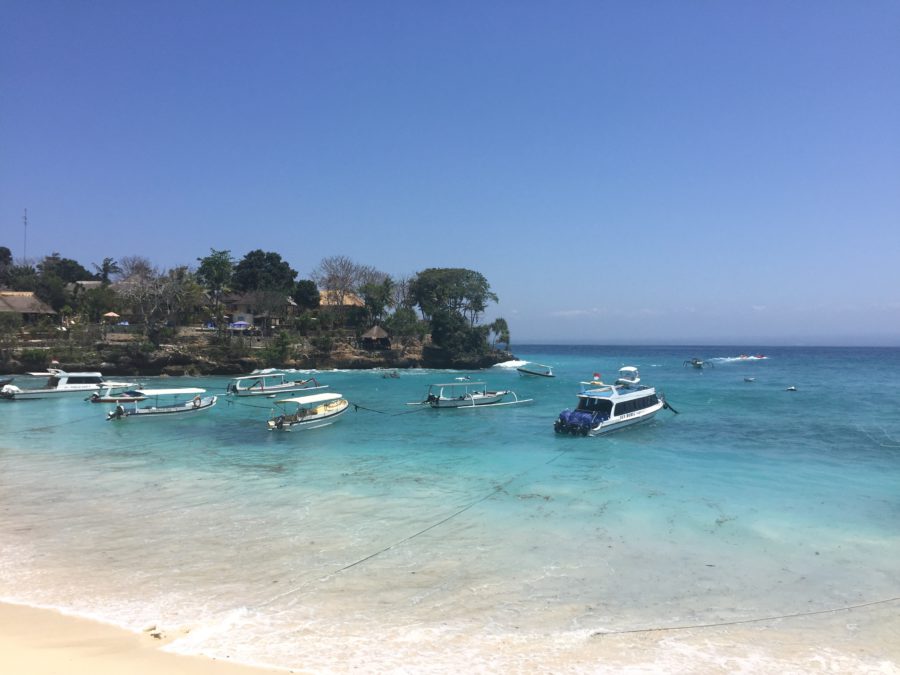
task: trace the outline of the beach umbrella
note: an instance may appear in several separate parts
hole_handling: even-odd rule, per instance
[[[247,328],[251,325],[247,322],[243,321],[238,321],[230,324],[230,328],[237,329],[242,329]]]
[[[103,313],[103,317],[110,318],[118,318],[121,316],[120,315],[114,312],[111,311],[104,314]]]

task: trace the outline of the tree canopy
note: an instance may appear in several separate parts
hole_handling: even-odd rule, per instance
[[[239,292],[264,291],[278,291],[288,295],[293,294],[297,272],[277,253],[264,251],[257,249],[246,254],[242,260],[236,264],[232,277],[232,289]]]
[[[498,298],[490,289],[489,283],[481,273],[463,268],[429,268],[419,273],[410,284],[409,293],[414,304],[418,305],[424,318],[432,318],[439,310],[456,313],[466,318],[470,326],[474,326],[490,301],[497,302]]]

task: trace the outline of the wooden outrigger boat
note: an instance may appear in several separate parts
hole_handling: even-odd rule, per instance
[[[115,408],[108,412],[107,419],[112,420],[131,418],[168,418],[189,416],[212,408],[217,402],[217,396],[202,396],[207,390],[200,388],[173,388],[169,389],[141,389],[134,392],[148,399],[152,399],[151,405],[141,406],[136,405],[139,401],[135,399],[117,404]],[[172,403],[165,403],[171,399]]]
[[[506,390],[489,391],[484,382],[478,382],[463,380],[455,382],[429,385],[424,401],[418,402],[412,402],[407,405],[428,405],[433,408],[452,408],[456,409],[508,405],[531,402],[533,399],[519,399],[514,391]],[[512,397],[511,401],[503,400]]]
[[[253,374],[234,378],[227,386],[227,394],[239,397],[250,396],[271,396],[302,391],[309,391],[327,388],[329,385],[322,385],[314,378],[294,380],[290,380],[285,372],[272,372],[268,373]]]
[[[275,402],[280,408],[280,412],[275,412],[267,422],[267,427],[270,431],[279,430],[287,431],[317,428],[333,424],[349,407],[349,402],[338,393],[332,392],[289,398]],[[293,408],[293,412],[289,412],[289,408]]]

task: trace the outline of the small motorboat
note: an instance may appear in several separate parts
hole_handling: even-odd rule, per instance
[[[537,363],[526,363],[525,365],[515,368],[520,375],[525,376],[531,376],[551,378],[555,377],[551,366]]]
[[[280,406],[280,412],[275,413],[267,422],[267,428],[271,431],[288,431],[318,428],[332,424],[349,408],[349,402],[337,392],[315,394],[276,401],[276,405]]]
[[[707,367],[714,367],[714,363],[710,361],[705,361],[701,359],[697,358],[691,358],[693,359],[683,361],[683,366],[690,366],[696,369],[703,369]]]
[[[750,383],[755,382],[756,378],[754,377],[745,377],[744,380],[744,382],[746,382]]]

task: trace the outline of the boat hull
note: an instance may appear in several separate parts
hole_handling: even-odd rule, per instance
[[[466,396],[462,398],[457,398],[433,397],[425,402],[433,408],[452,408],[475,407],[483,405],[493,405],[501,402],[510,392],[506,391],[500,392],[487,392],[487,394],[482,396]]]
[[[34,400],[38,399],[63,397],[67,395],[83,395],[87,393],[96,392],[101,390],[101,386],[85,385],[77,388],[24,390],[16,388],[10,386],[4,387],[5,391],[0,391],[0,397],[10,400]]]
[[[343,400],[343,403],[332,410],[328,410],[326,405],[326,411],[322,413],[306,414],[307,415],[291,414],[279,415],[267,421],[267,428],[271,431],[296,431],[319,428],[333,424],[349,409],[349,402]]]
[[[120,405],[108,413],[108,420],[129,419],[155,419],[184,417],[203,412],[215,406],[218,397],[213,396],[201,399],[198,405],[194,400],[179,404],[162,406],[152,406],[136,408],[126,408]]]
[[[558,433],[585,436],[596,436],[606,434],[650,420],[665,406],[664,400],[660,399],[658,403],[639,411],[628,413],[604,420],[590,426],[579,424],[565,424],[561,418],[554,423],[554,430]]]
[[[328,388],[328,385],[320,385],[316,386],[293,386],[279,387],[277,386],[264,388],[244,389],[239,389],[235,388],[230,390],[228,394],[239,397],[275,396],[280,394],[301,393]]]

